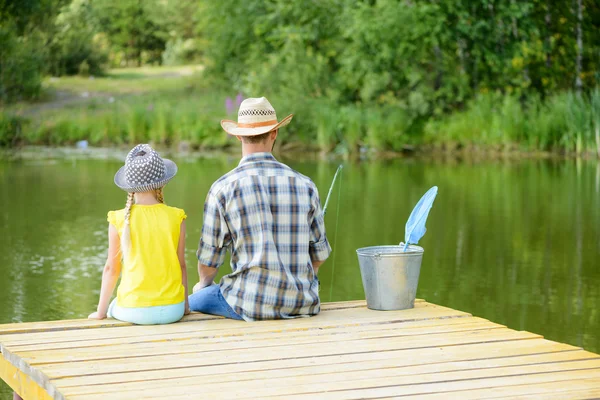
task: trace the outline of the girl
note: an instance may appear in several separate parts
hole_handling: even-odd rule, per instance
[[[109,232],[109,242],[108,257],[103,273],[100,297],[97,311],[90,315],[89,319],[102,319],[109,317],[137,324],[166,324],[176,322],[189,312],[187,296],[187,275],[184,257],[185,229],[185,216],[184,210],[164,205],[162,188],[177,173],[177,167],[173,161],[161,158],[148,144],[141,144],[132,149],[127,156],[124,166],[115,174],[114,183],[128,193],[125,209],[108,212]],[[121,278],[116,299],[109,303],[120,274]]]

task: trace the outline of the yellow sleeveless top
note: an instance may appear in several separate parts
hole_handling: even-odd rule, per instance
[[[185,296],[180,265],[177,253],[181,223],[186,217],[185,212],[181,209],[161,204],[154,205],[132,205],[130,218],[131,248],[127,257],[123,262],[120,282],[117,293],[117,304],[122,307],[145,307],[177,304],[183,301]],[[109,211],[107,220],[117,229],[120,237],[123,233],[125,209],[114,211]]]

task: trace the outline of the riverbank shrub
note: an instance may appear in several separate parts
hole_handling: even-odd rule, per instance
[[[597,152],[600,132],[600,92],[596,89],[591,95],[579,96],[573,93],[564,93],[550,97],[544,101],[537,97],[524,101],[515,96],[482,95],[467,104],[463,111],[429,120],[424,124],[411,118],[409,111],[396,107],[366,107],[359,105],[340,106],[326,102],[300,103],[296,107],[284,98],[270,98],[281,118],[292,112],[296,115],[292,123],[280,131],[279,144],[295,143],[326,153],[335,153],[349,156],[364,151],[382,152],[391,151],[396,152],[431,147],[449,151],[460,149],[472,149],[506,151],[526,151],[563,152],[580,154]],[[226,147],[233,143],[222,130],[219,123],[220,119],[228,117],[225,105],[226,94],[205,89],[190,92],[186,91],[113,100],[101,98],[84,105],[42,112],[25,125],[3,113],[3,145],[11,145],[15,132],[19,132],[19,142],[32,144],[63,145],[73,144],[79,140],[87,140],[93,145],[114,145],[150,142],[167,146],[176,146],[184,142],[195,148]]]
[[[537,96],[526,100],[520,99],[516,96],[481,95],[469,103],[464,111],[451,114],[428,122],[425,128],[425,143],[439,145],[450,149],[458,147],[482,147],[504,149],[509,149],[516,146],[524,150],[537,151],[562,151],[580,154],[597,151],[599,142],[596,138],[596,127],[600,125],[599,121],[600,91],[596,89],[589,94],[579,95],[572,92],[556,94],[543,101]]]
[[[21,138],[21,134],[25,128],[25,119],[0,111],[0,148],[5,147],[13,147],[18,144]]]

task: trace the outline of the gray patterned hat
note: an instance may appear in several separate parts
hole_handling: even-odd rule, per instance
[[[177,166],[173,161],[161,158],[155,150],[148,144],[141,144],[134,147],[128,154],[125,161],[125,165],[119,169],[114,178],[115,184],[120,188],[128,192],[132,192],[136,193],[148,191],[163,187],[168,181],[174,177],[177,172]]]

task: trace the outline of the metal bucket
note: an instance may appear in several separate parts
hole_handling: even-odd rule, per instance
[[[399,310],[413,308],[417,289],[422,259],[424,251],[422,247],[410,245],[405,253],[400,246],[376,246],[361,248],[357,250],[364,290],[368,308],[376,310]]]

